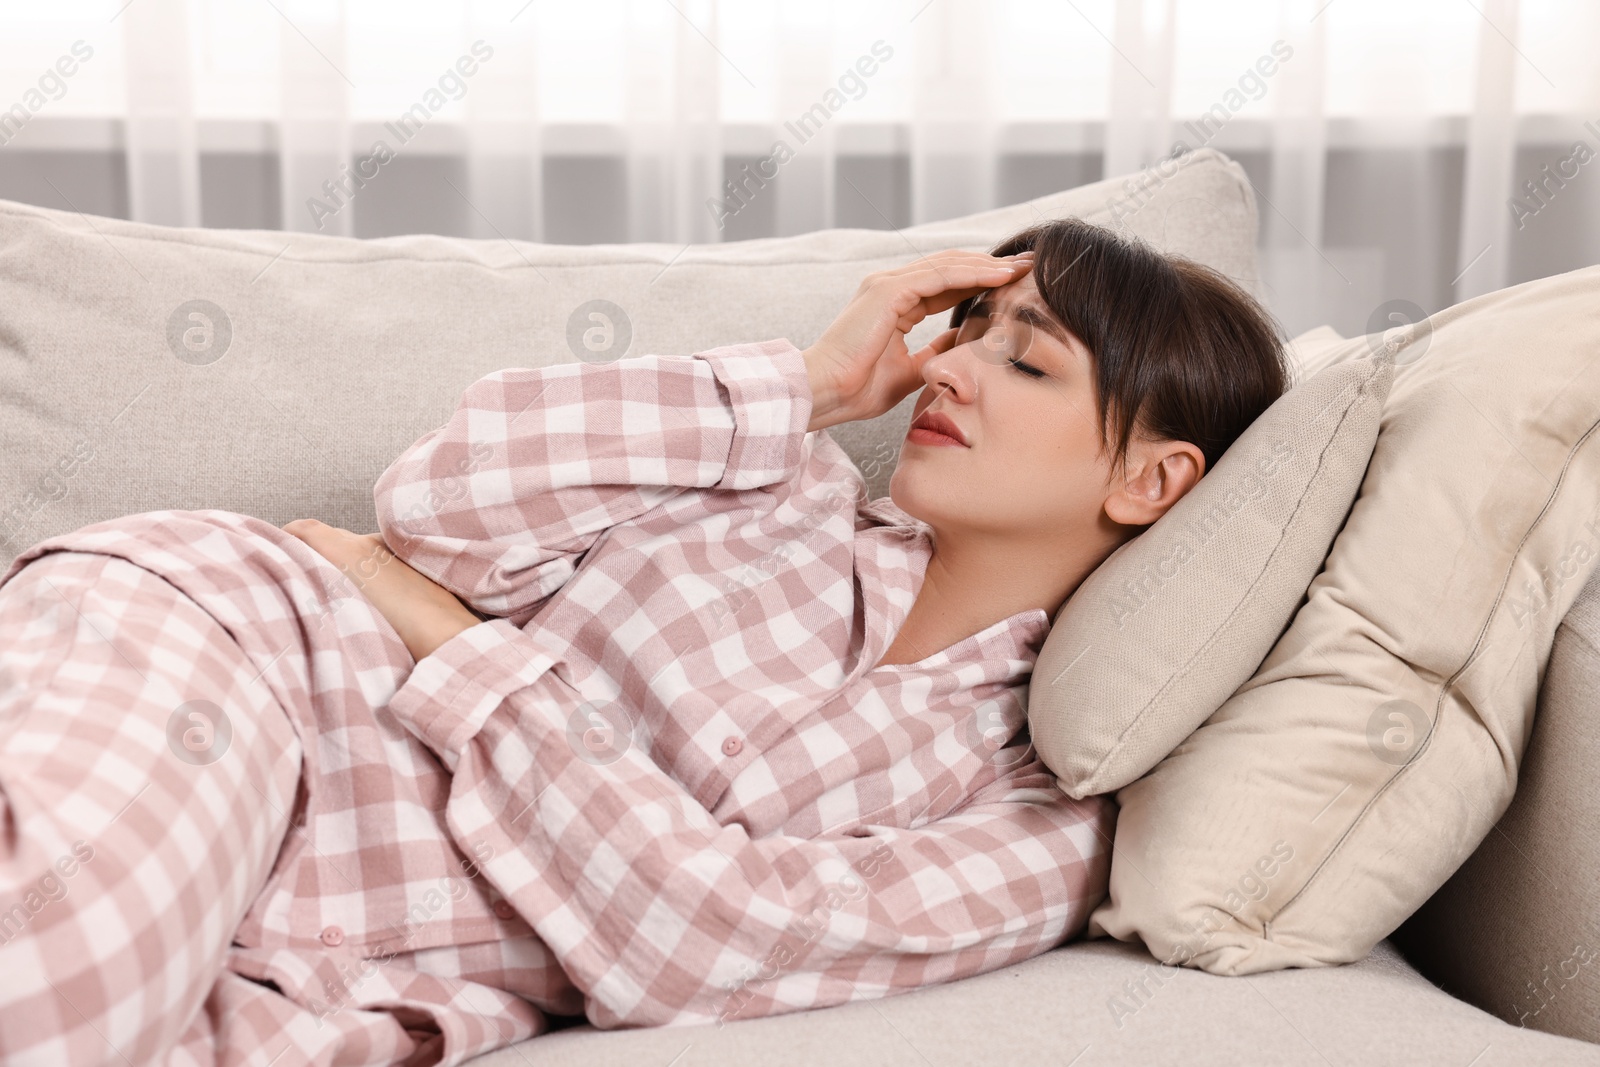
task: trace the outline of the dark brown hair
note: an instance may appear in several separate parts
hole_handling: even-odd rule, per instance
[[[1290,386],[1279,323],[1250,295],[1220,272],[1179,255],[1160,253],[1142,241],[1081,220],[1069,218],[1039,223],[1010,236],[991,250],[997,257],[1034,249],[1034,281],[1049,312],[1085,344],[1092,356],[1102,444],[1112,448],[1113,463],[1122,467],[1135,429],[1154,439],[1188,441],[1203,451],[1207,474],[1234,440]],[[950,326],[959,326],[976,300],[975,295],[952,308]]]

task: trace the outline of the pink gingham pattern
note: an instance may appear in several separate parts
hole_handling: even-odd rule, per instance
[[[29,548],[0,580],[0,592],[32,559],[60,550],[118,556],[172,583],[230,636],[304,742],[301,792],[268,877],[239,924],[227,968],[211,995],[251,1005],[229,1029],[189,1034],[180,1049],[241,1049],[272,1032],[303,1035],[308,1019],[361,1033],[314,1062],[389,1063],[411,1054],[368,1006],[402,1000],[433,1020],[447,1064],[545,1030],[545,1012],[584,1013],[598,1027],[687,1024],[754,1017],[877,997],[997,968],[1043,952],[1080,931],[1106,886],[1114,808],[1108,798],[1068,799],[1027,741],[1023,700],[1049,618],[1025,610],[912,664],[876,667],[914,601],[931,550],[928,529],[885,499],[867,503],[861,476],[826,432],[808,433],[810,392],[800,352],[781,339],[696,353],[495,372],[468,387],[451,418],[400,455],[375,486],[380,529],[396,554],[492,618],[457,635],[415,666],[397,636],[343,575],[297,539],[263,521],[222,511],[156,511],[97,524]]]
[[[417,776],[374,764],[361,773],[360,808],[341,807],[341,784],[356,756],[322,760],[302,752],[302,736],[332,754],[362,746],[339,734],[381,730],[395,760],[433,764],[426,750],[364,701],[356,666],[401,678],[412,663],[394,634],[374,628],[364,605],[351,602],[343,636],[312,621],[345,615],[333,601],[301,614],[274,611],[275,597],[298,586],[287,566],[272,579],[271,526],[240,515],[175,512],[129,517],[84,538],[96,549],[45,551],[0,579],[0,814],[16,831],[0,838],[0,1061],[10,1065],[165,1063],[188,1065],[264,1063],[367,1067],[421,1059],[452,1064],[548,1030],[544,1011],[577,1014],[582,1002],[548,947],[521,924],[503,920],[433,814],[408,812],[424,795]],[[397,929],[428,915],[417,936],[354,951],[336,925],[315,928],[317,875],[366,883]],[[190,720],[179,712],[196,700],[214,702],[232,727],[225,745],[179,757]],[[176,549],[198,591],[210,576],[235,589],[231,596],[204,592],[209,608],[117,549],[169,567]],[[260,620],[235,632],[218,620],[228,600]],[[357,822],[364,851],[340,852],[340,821]],[[395,871],[408,872],[409,911],[396,904]],[[412,948],[461,930],[460,943]],[[320,715],[319,734],[303,729],[306,714]],[[312,579],[340,578],[331,567],[318,567]],[[233,553],[248,546],[257,568]]]
[[[468,388],[451,420],[416,443],[381,476],[375,491],[382,534],[397,554],[493,619],[460,633],[417,666],[388,708],[455,773],[445,815],[456,840],[485,847],[484,874],[563,961],[597,1026],[678,1025],[773,1014],[875,997],[997,968],[1045,951],[1078,931],[1104,890],[1113,810],[1103,797],[1076,804],[1060,792],[1023,732],[1026,684],[1050,623],[1043,609],[1025,610],[911,664],[876,667],[914,601],[932,548],[928,529],[884,498],[868,505],[861,476],[826,433],[806,433],[812,403],[803,355],[785,340],[716,348],[690,358],[654,356],[490,374]]]

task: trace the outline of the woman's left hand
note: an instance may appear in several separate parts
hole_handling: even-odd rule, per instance
[[[299,519],[283,525],[283,530],[298,538],[341,570],[394,628],[415,660],[420,661],[450,638],[483,621],[451,593],[395,556],[377,533],[361,535],[311,519]]]

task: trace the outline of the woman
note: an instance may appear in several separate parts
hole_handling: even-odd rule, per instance
[[[1215,273],[1072,220],[1018,233],[990,254],[947,251],[868,276],[837,320],[805,351],[779,339],[695,354],[496,372],[468,387],[454,415],[396,459],[374,488],[381,534],[363,536],[300,519],[283,527],[222,511],[154,512],[97,524],[29,548],[0,580],[0,790],[11,830],[0,845],[0,929],[0,1052],[10,1061],[233,1060],[255,1053],[321,1063],[459,1062],[581,1013],[599,1027],[725,1022],[881,996],[996,969],[1074,937],[1105,892],[1114,809],[1107,798],[1067,799],[1028,743],[1024,701],[1031,668],[1056,610],[1098,562],[1169,509],[1287,384],[1274,324],[1249,297]],[[885,411],[922,386],[888,497],[868,502],[859,472],[822,429]],[[951,328],[912,354],[903,336],[923,318],[952,308]]]

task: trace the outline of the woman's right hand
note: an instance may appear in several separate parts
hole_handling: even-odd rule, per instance
[[[1032,251],[1009,257],[995,257],[986,253],[948,250],[917,259],[903,266],[875,272],[864,278],[850,302],[816,342],[803,351],[812,392],[812,413],[808,430],[874,417],[890,409],[922,384],[921,363],[935,353],[947,351],[957,332],[948,329],[916,353],[908,352],[904,335],[928,315],[947,310],[966,298],[1017,279],[1033,266]]]

